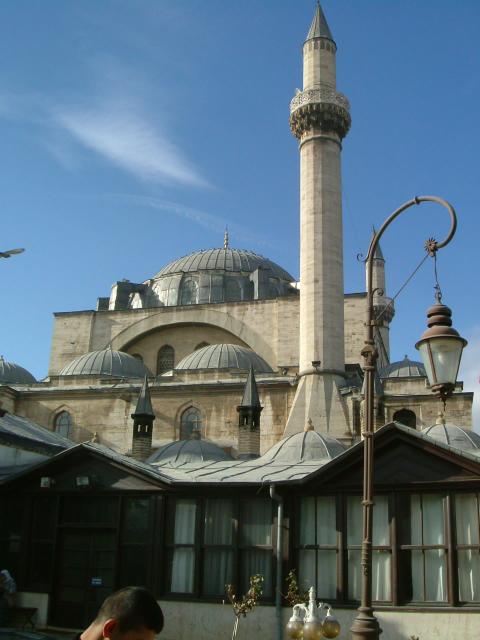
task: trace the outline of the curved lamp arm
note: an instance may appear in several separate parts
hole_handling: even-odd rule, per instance
[[[367,320],[367,327],[370,327],[372,322],[372,302],[373,296],[372,285],[373,279],[372,268],[373,258],[380,239],[387,228],[399,215],[409,208],[415,205],[419,205],[424,202],[431,202],[439,204],[445,208],[449,213],[451,224],[448,234],[443,241],[438,242],[431,238],[426,243],[426,248],[431,255],[448,244],[455,234],[457,226],[457,219],[455,211],[452,205],[442,198],[435,196],[417,196],[405,203],[396,210],[387,218],[371,240],[366,260],[367,268],[367,295],[368,299],[367,310],[368,315]]]

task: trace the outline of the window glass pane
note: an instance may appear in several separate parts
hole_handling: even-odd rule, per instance
[[[476,602],[480,601],[480,553],[478,549],[473,550],[458,550],[458,568],[459,590],[459,599],[463,602]]]
[[[202,420],[200,411],[194,407],[190,407],[185,410],[181,417],[180,432],[180,439],[188,439],[191,437],[193,430],[202,430]]]
[[[360,545],[362,542],[362,511],[361,496],[349,496],[347,500],[347,541],[348,545]]]
[[[319,550],[317,553],[317,595],[319,598],[332,599],[336,598],[337,588],[337,565],[336,567],[337,554],[335,550]],[[313,581],[308,587],[316,584]]]
[[[337,536],[336,527],[336,505],[334,497],[321,497],[317,499],[317,545],[336,545]]]
[[[204,540],[205,544],[216,545],[230,545],[233,541],[233,505],[231,500],[225,499],[207,499],[205,507]]]
[[[386,546],[390,544],[390,536],[388,512],[388,496],[376,496],[373,514],[373,546]]]
[[[316,551],[312,549],[310,550],[299,550],[299,562],[298,583],[300,591],[306,591],[312,586],[316,586]]]
[[[410,519],[409,536],[404,540],[405,544],[422,545],[422,520],[421,497],[420,495],[412,495],[410,499]],[[408,527],[408,513],[406,523]]]
[[[48,590],[50,586],[51,573],[53,568],[54,550],[53,543],[45,542],[33,542],[31,548],[29,575],[29,584],[30,588],[36,588],[40,590],[44,589]]]
[[[148,555],[145,545],[136,545],[134,546],[124,546],[121,548],[120,563],[120,574],[118,587],[122,588],[130,585],[145,586],[147,581],[148,569]]]
[[[425,556],[425,579],[426,601],[437,601],[441,602],[446,601],[447,597],[446,572],[446,555],[444,550],[438,549],[434,550],[427,550],[424,552]]]
[[[361,554],[361,550],[348,550],[347,562],[348,568],[348,600],[360,600],[361,590],[361,565],[360,567]]]
[[[455,498],[456,537],[457,544],[479,544],[479,522],[477,494],[458,494]]]
[[[443,496],[435,495],[431,495],[423,494],[423,541],[425,545],[429,545],[444,544],[444,501]]]
[[[173,553],[171,575],[171,591],[178,593],[193,593],[195,561],[194,549],[186,547],[188,548],[176,548]]]
[[[271,502],[263,499],[253,499],[242,503],[241,534],[241,544],[246,545],[266,545],[270,546],[272,543],[272,525]]]
[[[311,497],[301,499],[300,512],[299,545],[315,545],[315,498]]]
[[[174,368],[175,352],[172,346],[168,345],[164,345],[159,351],[157,355],[157,375],[158,375],[171,370]]]
[[[135,542],[140,543],[145,542],[148,536],[149,522],[149,498],[126,498],[123,504],[123,521],[122,534],[123,542]]]
[[[63,499],[62,518],[62,523],[82,523],[107,524],[112,526],[116,525],[118,510],[118,501],[116,498],[103,496],[96,497],[90,496],[71,496]]]
[[[203,591],[204,595],[216,595],[221,596],[225,594],[225,585],[233,582],[233,551],[225,549],[206,549],[204,556],[203,579]]]
[[[272,591],[272,550],[250,549],[242,552],[241,557],[241,586],[244,594],[248,589],[250,577],[257,574],[261,574],[264,578],[263,587],[263,597],[267,597],[271,595]]]
[[[33,505],[32,532],[33,537],[37,540],[49,540],[53,538],[55,533],[56,517],[56,499],[51,497],[44,497],[40,496],[35,498]]]
[[[391,554],[387,551],[374,550],[372,553],[372,597],[374,601],[387,601],[391,600]]]
[[[195,539],[196,506],[196,501],[193,499],[181,499],[176,501],[174,535],[174,544],[193,544]]]

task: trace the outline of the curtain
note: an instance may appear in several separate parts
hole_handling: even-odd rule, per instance
[[[320,550],[317,551],[317,593],[318,597],[328,599],[335,599],[337,591],[337,568],[336,564],[337,556],[336,550]],[[311,584],[316,584],[312,582]]]
[[[300,591],[306,591],[312,586],[317,586],[316,577],[317,579],[316,571],[316,551],[312,548],[307,550],[299,550],[298,583]]]
[[[268,597],[272,592],[272,551],[260,549],[249,549],[242,552],[242,560],[241,564],[242,574],[242,586],[244,593],[248,590],[250,577],[257,574],[261,574],[264,578],[263,587],[263,595]]]
[[[446,571],[446,554],[444,549],[425,549],[423,550],[411,550],[412,600],[423,601],[444,602],[447,598]],[[444,523],[444,496],[434,494],[424,494],[422,495],[412,495],[410,499],[410,519],[411,543],[420,546],[441,545],[445,542]]]
[[[362,503],[361,505],[362,498],[359,496],[349,496],[347,502],[347,545],[362,545]]]
[[[334,497],[319,497],[317,500],[317,530],[317,538],[316,543],[318,546],[327,545],[336,545],[337,541],[336,530],[336,503]]]
[[[372,557],[372,599],[375,601],[387,601],[391,600],[391,556],[389,551],[378,550],[374,550]]]
[[[479,519],[477,498],[476,494],[459,494],[455,496],[456,535],[457,544],[475,545],[479,543]]]
[[[461,602],[478,602],[480,599],[480,553],[477,548],[472,550],[459,550],[458,555],[459,598]]]
[[[361,592],[361,568],[360,564],[361,558],[361,550],[353,550],[349,549],[347,557],[348,573],[348,600],[360,600]]]
[[[204,543],[206,547],[204,555],[203,584],[203,594],[208,595],[221,595],[225,593],[225,585],[233,581],[233,553],[231,549],[221,548],[208,548],[208,545],[233,545],[233,504],[231,500],[225,499],[207,499],[205,505],[204,530]]]
[[[388,510],[388,496],[376,496],[373,514],[373,532],[372,541],[374,546],[386,546],[390,545],[390,536]]]
[[[244,502],[242,506],[241,533],[241,544],[246,545],[263,545],[270,546],[272,543],[272,524],[271,501],[260,499],[254,499]]]
[[[301,546],[308,545],[315,545],[315,497],[301,498],[300,517],[300,526],[299,543]]]
[[[193,547],[180,547],[173,550],[171,582],[171,591],[181,593],[192,593],[194,585],[195,553]],[[195,536],[196,506],[195,500],[191,499],[181,499],[176,502],[175,514],[174,537],[174,544],[194,544]]]

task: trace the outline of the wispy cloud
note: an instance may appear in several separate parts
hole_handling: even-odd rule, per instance
[[[56,109],[52,115],[53,121],[84,147],[95,152],[114,165],[128,172],[143,181],[167,184],[176,184],[199,187],[208,187],[208,183],[184,157],[180,150],[165,137],[154,124],[131,108],[123,110],[112,105],[110,100],[110,104],[90,109]]]
[[[476,326],[465,336],[469,342],[463,353],[462,362],[459,379],[463,380],[465,390],[474,392],[473,426],[477,432],[480,432],[480,326]]]
[[[168,214],[172,214],[191,221],[218,234],[222,238],[226,225],[234,240],[241,241],[253,245],[267,247],[272,245],[263,239],[256,234],[252,234],[247,231],[241,226],[225,218],[178,203],[151,196],[147,196],[132,194],[111,194],[106,197],[117,201],[124,204],[148,208]]]

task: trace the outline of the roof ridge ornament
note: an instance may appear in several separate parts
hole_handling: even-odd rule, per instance
[[[224,238],[224,245],[223,247],[225,250],[229,248],[229,237],[228,226],[225,227]]]
[[[311,418],[309,417],[305,426],[304,429],[305,432],[312,431],[314,431],[315,430],[313,422]]]

